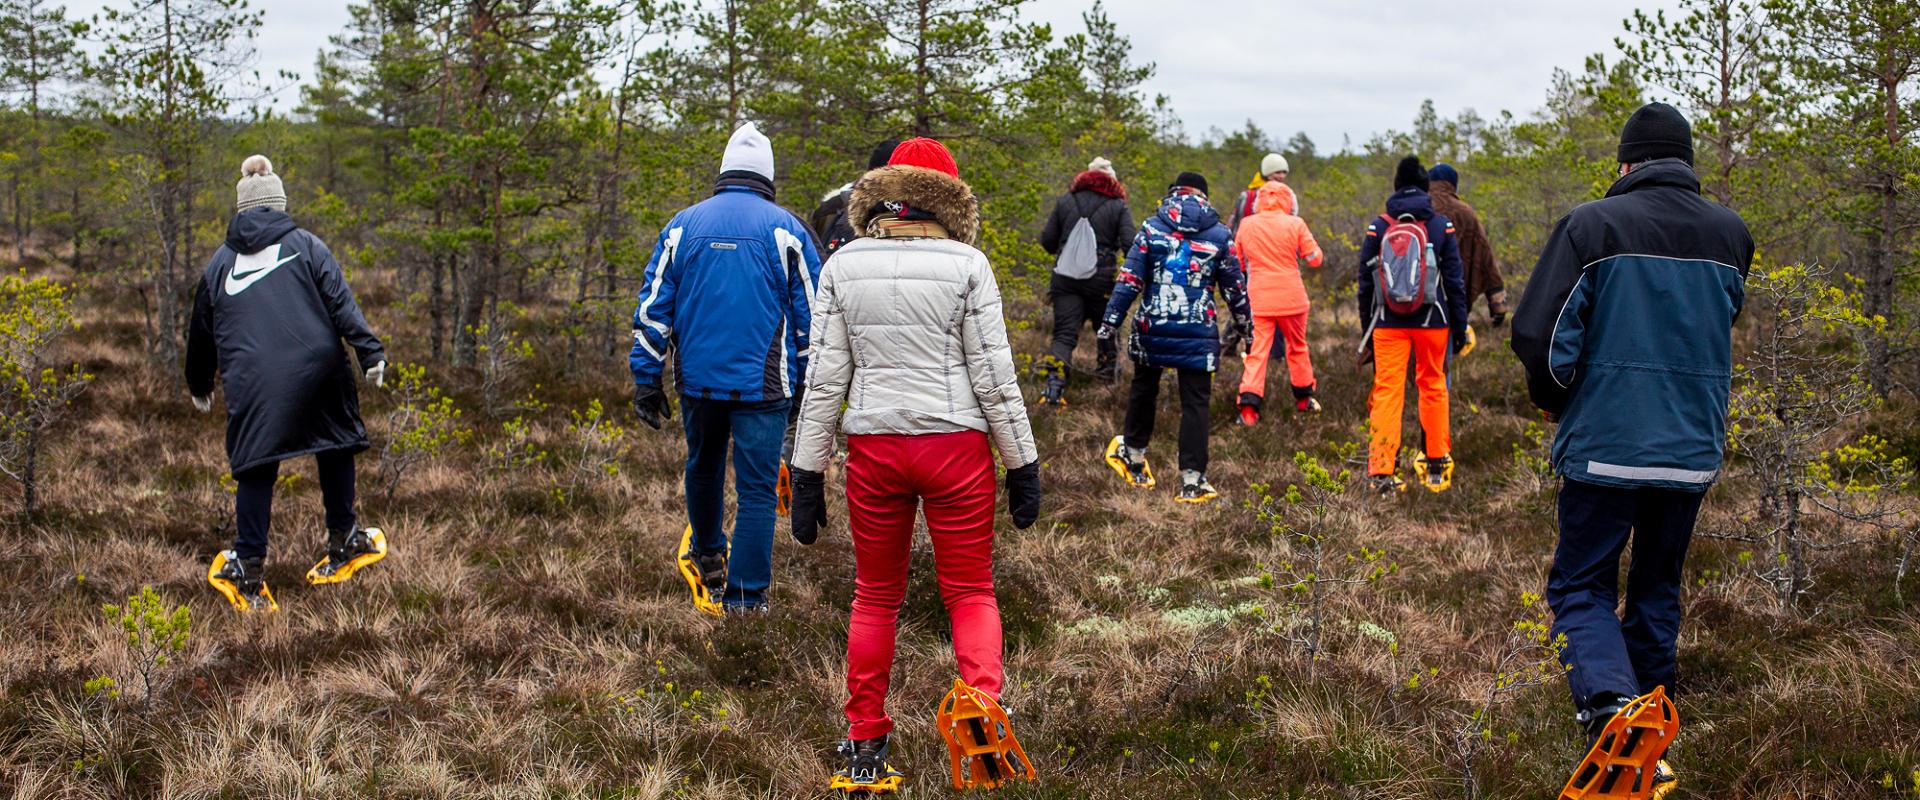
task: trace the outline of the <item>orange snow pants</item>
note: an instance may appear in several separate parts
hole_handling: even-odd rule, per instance
[[[1369,400],[1370,425],[1369,476],[1394,474],[1401,444],[1402,418],[1408,362],[1413,360],[1420,422],[1425,434],[1425,455],[1431,459],[1450,455],[1449,400],[1445,364],[1450,332],[1444,328],[1428,329],[1376,328],[1373,333],[1375,380]]]

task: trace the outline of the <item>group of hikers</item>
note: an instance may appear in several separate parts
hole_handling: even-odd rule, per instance
[[[802,546],[828,528],[827,475],[845,437],[844,493],[856,570],[847,646],[844,767],[829,785],[847,793],[889,794],[903,783],[886,758],[894,722],[885,705],[916,517],[924,517],[960,677],[936,712],[957,788],[990,787],[1035,775],[1003,705],[1002,633],[993,579],[997,478],[1002,472],[1012,524],[1024,530],[1040,518],[1043,478],[992,266],[978,247],[979,205],[948,148],[929,137],[880,143],[860,177],[827,196],[808,224],[774,202],[775,160],[769,140],[750,122],[731,133],[710,198],[683,210],[662,228],[638,290],[630,361],[636,417],[658,430],[679,410],[686,440],[686,525],[674,555],[699,611],[720,616],[767,612],[775,526],[783,511]],[[1673,706],[1681,570],[1699,506],[1721,463],[1731,368],[1731,332],[1755,245],[1738,215],[1700,196],[1688,121],[1658,102],[1637,110],[1622,128],[1619,177],[1603,198],[1574,208],[1554,227],[1511,320],[1531,399],[1557,427],[1551,458],[1560,476],[1559,538],[1547,589],[1576,712],[1591,745],[1561,797],[1660,797],[1676,784],[1664,757],[1679,722]],[[1121,430],[1104,457],[1130,487],[1154,487],[1148,456],[1162,374],[1172,369],[1180,398],[1178,502],[1202,503],[1219,496],[1206,477],[1211,387],[1223,355],[1243,358],[1236,420],[1250,426],[1262,420],[1268,363],[1283,358],[1296,412],[1321,411],[1307,337],[1310,301],[1299,270],[1328,260],[1305,223],[1285,157],[1273,153],[1223,222],[1204,175],[1183,171],[1168,184],[1153,215],[1136,227],[1112,162],[1096,158],[1056,203],[1039,240],[1054,255],[1052,348],[1041,362],[1041,405],[1062,406],[1081,327],[1095,328],[1095,378],[1118,382],[1120,329],[1134,366]],[[186,368],[194,405],[208,411],[217,375],[224,382],[238,534],[207,577],[241,612],[277,609],[261,574],[278,462],[310,454],[318,459],[328,530],[326,552],[307,577],[314,584],[341,582],[388,553],[385,534],[355,523],[353,455],[368,448],[348,348],[369,382],[384,380],[385,356],[327,247],[287,215],[285,190],[264,156],[244,162],[234,217],[195,294]],[[1471,299],[1484,295],[1496,327],[1508,316],[1503,284],[1480,220],[1457,195],[1458,171],[1407,157],[1360,246],[1356,299],[1376,380],[1369,397],[1368,485],[1386,495],[1407,489],[1397,472],[1404,386],[1411,361],[1424,440],[1413,473],[1432,492],[1451,487],[1447,366],[1476,343],[1467,319]],[[1634,546],[1623,613],[1618,613],[1620,556]],[[728,532],[725,485],[730,449],[737,506]]]

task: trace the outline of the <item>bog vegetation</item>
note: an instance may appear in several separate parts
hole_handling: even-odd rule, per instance
[[[1510,280],[1520,286],[1555,218],[1608,186],[1619,123],[1645,99],[1671,98],[1695,120],[1705,191],[1744,215],[1762,247],[1740,323],[1727,478],[1710,494],[1689,568],[1679,759],[1690,797],[1920,798],[1920,532],[1916,532],[1916,301],[1920,288],[1920,5],[1900,0],[1684,0],[1680,12],[1626,19],[1619,43],[1508,112],[1443,117],[1424,105],[1406,129],[1336,144],[1261,129],[1190,132],[1142,85],[1153,73],[1096,2],[1070,31],[1025,22],[1026,0],[364,0],[298,83],[250,71],[253,38],[275,19],[240,0],[117,0],[85,20],[49,0],[0,0],[0,466],[17,495],[0,546],[0,786],[16,797],[817,797],[837,738],[852,555],[838,526],[814,549],[779,545],[772,616],[718,623],[690,612],[669,558],[680,531],[679,439],[627,423],[626,323],[649,244],[672,212],[707,195],[727,131],[750,118],[774,139],[781,202],[800,212],[855,175],[875,140],[927,133],[949,142],[983,205],[983,247],[999,271],[1019,352],[1042,355],[1047,261],[1034,239],[1053,196],[1095,155],[1113,159],[1140,218],[1170,175],[1191,168],[1231,188],[1271,149],[1282,153],[1331,264],[1310,283],[1327,415],[1234,430],[1216,407],[1213,479],[1230,500],[1197,510],[1118,487],[1098,460],[1125,398],[1078,384],[1072,410],[1034,414],[1049,491],[1043,524],[999,542],[1011,700],[1044,779],[1008,797],[1542,797],[1560,786],[1578,748],[1538,597],[1554,537],[1544,428],[1496,331],[1454,373],[1457,490],[1375,503],[1353,486],[1364,380],[1351,370],[1353,253],[1402,153],[1458,164]],[[353,585],[311,590],[298,580],[321,540],[316,486],[289,472],[268,575],[287,611],[238,621],[201,581],[207,558],[233,534],[220,416],[193,413],[177,367],[192,283],[222,237],[240,158],[257,151],[280,164],[296,218],[331,243],[397,364],[385,391],[368,390],[363,518],[391,532],[397,557]],[[918,794],[945,791],[929,710],[951,672],[927,552],[917,549],[893,698],[903,720],[893,756]],[[249,110],[274,90],[298,91],[292,115]]]

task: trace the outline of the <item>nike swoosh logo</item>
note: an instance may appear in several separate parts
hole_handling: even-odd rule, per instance
[[[277,244],[271,248],[252,254],[236,254],[235,264],[225,281],[225,290],[229,296],[237,295],[261,280],[281,266],[299,257],[300,253],[296,252],[283,258],[278,257],[282,246]]]

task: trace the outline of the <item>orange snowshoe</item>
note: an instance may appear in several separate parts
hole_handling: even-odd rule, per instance
[[[1675,706],[1667,696],[1663,686],[1651,693],[1632,700],[1610,719],[1583,760],[1559,795],[1559,800],[1654,800],[1665,795],[1675,786],[1668,772],[1666,780],[1659,780],[1661,761],[1678,732],[1679,722]]]
[[[790,516],[793,493],[791,478],[791,473],[789,465],[783,462],[779,470],[776,489],[776,513],[780,516]]]
[[[952,785],[957,790],[997,788],[1013,780],[1035,780],[1036,773],[1026,753],[1014,735],[1007,714],[991,696],[956,679],[952,689],[940,702],[936,711],[936,726],[949,747]]]

